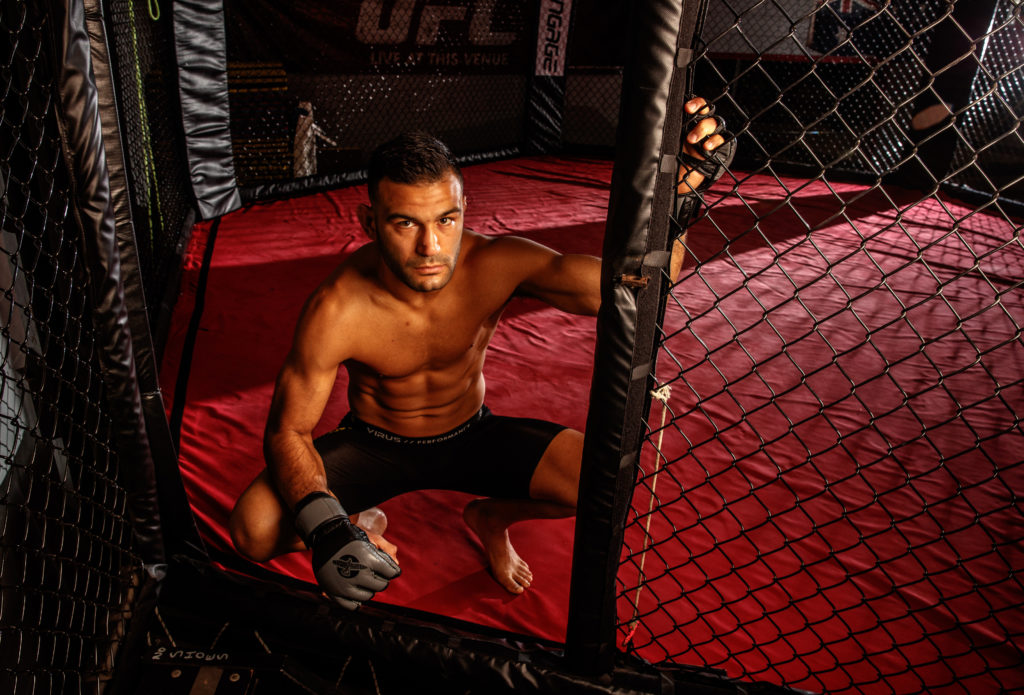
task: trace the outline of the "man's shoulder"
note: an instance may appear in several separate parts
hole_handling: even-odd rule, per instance
[[[514,235],[497,235],[493,236],[467,231],[467,238],[472,240],[472,253],[482,259],[502,264],[515,265],[526,255],[546,248],[523,237]]]
[[[334,288],[343,288],[347,286],[357,284],[361,285],[371,281],[375,273],[377,258],[376,243],[370,242],[360,247],[339,262],[329,276],[321,283],[321,287]]]
[[[352,326],[362,325],[372,312],[369,297],[373,280],[367,260],[367,252],[363,246],[338,264],[328,277],[323,279],[308,297],[302,311],[294,348],[300,352],[315,354],[315,359],[327,363],[340,364],[356,347],[357,331],[348,330]]]
[[[367,294],[374,280],[373,269],[373,249],[368,244],[361,247],[340,262],[328,276],[324,278],[307,300],[307,310],[323,311],[333,313],[356,307]]]
[[[558,254],[548,247],[521,236],[510,235],[490,236],[475,233],[475,242],[473,252],[474,264],[487,274],[498,273],[515,281],[528,277],[540,267],[547,265]]]

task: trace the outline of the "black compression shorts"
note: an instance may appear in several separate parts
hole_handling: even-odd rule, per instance
[[[394,434],[365,423],[349,413],[336,429],[316,439],[314,444],[324,463],[328,486],[349,514],[354,514],[404,492],[423,489],[455,490],[482,496],[512,499],[529,499],[529,484],[536,467],[552,439],[566,427],[543,420],[495,416],[485,405],[472,419],[447,433],[427,438],[410,438]]]

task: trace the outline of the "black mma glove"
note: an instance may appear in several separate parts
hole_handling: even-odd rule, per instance
[[[312,566],[319,585],[332,599],[349,610],[354,610],[388,586],[389,580],[400,575],[400,569],[393,559],[370,542],[365,532],[353,524],[337,499],[325,492],[311,493],[297,504],[294,515],[297,532],[312,551]]]
[[[708,104],[695,114],[689,115],[684,128],[684,137],[706,118],[715,119],[716,127],[713,132],[692,145],[702,153],[705,158],[701,159],[691,155],[682,148],[678,157],[680,163],[688,173],[697,171],[704,175],[704,180],[693,190],[686,190],[687,186],[681,182],[679,188],[686,192],[677,193],[676,204],[676,218],[681,224],[696,216],[703,198],[703,194],[722,176],[733,161],[736,151],[736,139],[726,128],[725,120],[715,115],[714,104]],[[715,134],[721,134],[725,141],[722,145],[710,152],[704,150],[704,143]],[[694,98],[690,96],[687,100]]]

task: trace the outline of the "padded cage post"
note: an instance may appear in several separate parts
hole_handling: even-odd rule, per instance
[[[69,202],[73,222],[81,228],[93,321],[97,331],[97,345],[109,407],[113,415],[118,452],[125,460],[118,470],[126,484],[129,510],[139,548],[149,565],[164,562],[159,510],[157,506],[153,460],[145,425],[122,275],[96,86],[93,80],[90,39],[82,3],[77,0],[51,3],[51,18],[62,23],[56,85],[60,100],[56,123],[62,142],[62,153],[69,171]]]
[[[602,302],[580,486],[566,646],[567,656],[574,667],[586,672],[611,670],[614,656],[615,580],[626,512],[632,494],[637,457],[642,438],[642,422],[649,405],[650,372],[663,285],[663,270],[668,264],[669,224],[674,198],[685,89],[685,68],[692,53],[690,46],[704,9],[704,2],[653,0],[636,5],[632,21],[632,53],[625,74],[616,156],[603,252]]]
[[[175,46],[178,59],[178,75],[183,124],[185,129],[191,182],[201,219],[213,219],[241,206],[241,200],[236,183],[230,134],[227,74],[227,53],[223,4],[218,1],[195,0],[174,3]]]
[[[119,78],[112,69],[110,48],[103,14],[104,8],[98,0],[84,0],[85,17],[91,42],[91,53],[110,194],[110,201],[119,259],[127,320],[135,363],[147,444],[152,459],[155,493],[158,499],[158,508],[166,512],[157,524],[167,553],[182,552],[205,557],[205,551],[189,510],[177,468],[177,457],[159,385],[156,350],[150,329],[138,236],[131,203],[132,193],[125,153],[130,149],[123,146],[122,127],[115,99]],[[180,510],[169,514],[167,510]]]

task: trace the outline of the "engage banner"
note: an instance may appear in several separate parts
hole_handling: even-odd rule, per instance
[[[534,75],[542,77],[560,77],[565,75],[567,43],[572,6],[571,0],[542,0],[538,25],[536,60]]]
[[[314,72],[319,74],[400,73],[431,72],[486,73],[527,72],[532,66],[535,3],[518,0],[374,0],[299,0],[283,3],[267,0],[224,0],[230,62],[237,63],[273,63],[283,65],[287,72]]]

